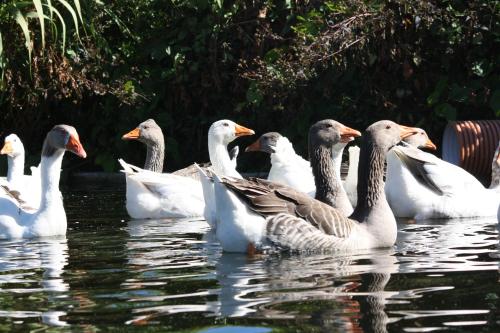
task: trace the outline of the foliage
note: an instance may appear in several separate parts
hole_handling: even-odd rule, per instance
[[[171,170],[195,160],[207,160],[206,131],[211,122],[221,118],[230,118],[260,132],[277,130],[289,136],[303,153],[310,122],[323,118],[334,118],[360,130],[378,119],[386,118],[428,129],[433,140],[437,141],[448,119],[482,119],[500,116],[500,93],[498,55],[500,36],[499,1],[463,0],[422,1],[410,0],[270,1],[168,0],[76,1],[71,2],[72,13],[63,1],[27,1],[21,12],[29,23],[29,37],[33,46],[31,60],[23,43],[11,43],[26,36],[9,7],[22,2],[10,1],[0,7],[0,103],[3,111],[2,128],[19,133],[32,153],[38,154],[41,138],[54,123],[69,122],[76,126],[89,153],[87,169],[117,170],[116,158],[123,157],[133,163],[142,164],[145,149],[139,144],[123,143],[120,136],[148,117],[154,117],[165,131],[167,142],[167,169]],[[61,15],[53,15],[49,5],[57,9]]]

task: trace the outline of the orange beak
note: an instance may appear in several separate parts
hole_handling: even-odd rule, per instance
[[[11,142],[5,142],[3,147],[0,152],[0,154],[9,154],[13,152],[13,150]]]
[[[251,135],[255,134],[256,133],[252,130],[240,125],[236,124],[235,129],[235,136],[237,137]]]
[[[416,128],[399,125],[400,129],[400,139],[402,140],[410,136],[418,133],[418,129]]]
[[[341,137],[341,142],[346,143],[350,142],[350,141],[354,140],[355,137],[360,137],[361,135],[362,134],[358,131],[354,129],[345,126],[341,129],[340,133]]]
[[[245,152],[256,151],[260,151],[261,148],[260,139],[259,139],[250,145],[246,147]]]
[[[424,146],[424,147],[431,150],[436,150],[437,148],[435,144],[429,139],[428,138]]]
[[[66,145],[66,149],[74,153],[78,156],[84,158],[86,158],[87,154],[84,149],[78,137],[71,135]]]
[[[140,129],[138,128],[136,128],[122,136],[122,140],[137,140],[140,136]]]

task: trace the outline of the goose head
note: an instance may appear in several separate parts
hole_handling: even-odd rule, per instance
[[[4,145],[0,151],[0,154],[5,155],[3,154],[10,156],[8,157],[14,158],[20,155],[24,154],[24,147],[21,141],[17,135],[15,134],[11,134],[6,137],[4,141]]]
[[[418,128],[414,128],[419,131],[415,134],[411,135],[403,140],[404,141],[409,144],[415,147],[420,148],[426,148],[431,150],[435,150],[437,149],[435,144],[430,140],[425,130]]]
[[[360,132],[354,129],[348,127],[336,121],[329,119],[318,121],[318,122],[311,126],[309,133],[309,143],[310,147],[322,147],[331,148],[337,145],[344,145],[351,141],[356,137],[362,136]]]
[[[86,158],[87,155],[79,139],[79,136],[75,128],[71,126],[62,124],[54,126],[48,133],[45,140],[42,152],[42,156],[51,157],[55,152],[60,151],[64,151],[66,150],[71,152],[82,158]]]
[[[270,132],[263,134],[260,138],[250,145],[246,147],[245,152],[255,151],[259,151],[264,152],[271,154],[276,153],[278,145],[283,137],[277,132]]]
[[[401,125],[389,120],[381,120],[370,125],[366,130],[365,135],[370,142],[375,146],[385,151],[387,151],[397,144],[401,141],[409,137],[418,133],[419,129],[417,128],[409,127]]]
[[[214,142],[220,143],[226,145],[236,139],[237,137],[251,135],[255,134],[254,131],[238,124],[230,120],[225,119],[214,122],[210,127],[208,133],[208,137],[214,140]]]
[[[125,134],[122,137],[123,140],[137,140],[143,143],[148,146],[152,146],[160,144],[163,144],[164,140],[163,134],[161,129],[153,119],[149,119],[139,124],[136,128]]]

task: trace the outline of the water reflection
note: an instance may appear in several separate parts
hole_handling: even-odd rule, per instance
[[[490,259],[497,257],[498,252],[497,247],[499,241],[497,225],[494,219],[487,219],[424,220],[416,224],[407,224],[401,223],[398,235],[397,248],[405,263],[404,268],[406,272],[418,272],[423,271],[428,272],[439,271],[437,272],[473,270],[491,270],[498,264]]]
[[[194,331],[222,325],[240,326],[255,329],[265,326],[285,330],[367,332],[443,330],[458,325],[476,326],[483,330],[496,331],[500,305],[498,288],[500,259],[497,222],[491,219],[471,220],[399,221],[398,243],[391,249],[325,254],[287,254],[251,257],[245,255],[222,253],[214,235],[204,221],[176,220],[127,221],[123,216],[123,204],[112,195],[88,198],[74,194],[70,212],[68,239],[25,240],[0,242],[0,330],[25,330],[68,324],[72,330],[121,330],[125,323],[128,331],[142,331],[146,325],[153,330]],[[114,213],[109,211],[109,205],[120,209]]]
[[[40,318],[43,323],[54,326],[64,326],[68,324],[60,318],[67,313],[63,311],[51,310],[53,308],[57,308],[57,304],[69,289],[69,285],[64,280],[62,276],[64,269],[68,262],[68,245],[65,237],[36,240],[17,240],[0,242],[0,285],[2,294],[28,295],[35,294],[40,295],[45,294],[43,307],[36,303],[32,304],[32,309],[19,311],[0,311],[0,317],[23,319],[24,318]],[[46,307],[46,312],[38,309]]]

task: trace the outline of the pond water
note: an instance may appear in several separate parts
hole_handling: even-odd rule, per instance
[[[258,333],[271,332],[364,332],[403,331],[407,332],[454,331],[500,331],[499,239],[496,219],[466,220],[442,220],[418,222],[400,221],[398,241],[394,248],[342,254],[316,255],[283,254],[249,258],[245,255],[223,253],[204,221],[174,220],[131,221],[124,211],[124,192],[87,189],[64,193],[69,229],[66,237],[30,240],[0,241],[0,331],[125,331],[129,332],[160,331],[221,333],[230,332]]]

